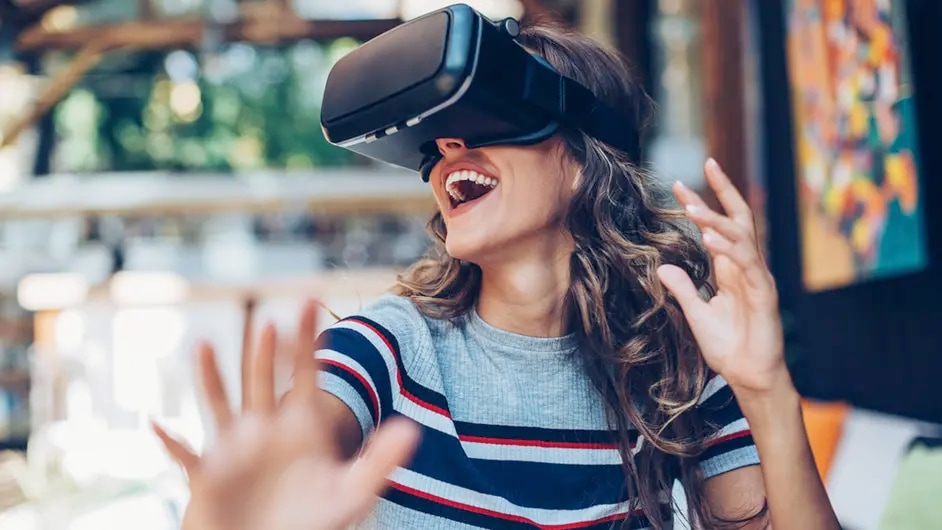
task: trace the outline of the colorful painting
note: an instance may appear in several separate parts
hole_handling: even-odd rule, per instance
[[[870,279],[908,273],[924,267],[927,261],[926,236],[922,217],[914,101],[908,59],[903,2],[891,0],[787,0],[788,64],[792,98],[804,284],[808,291],[831,289]]]

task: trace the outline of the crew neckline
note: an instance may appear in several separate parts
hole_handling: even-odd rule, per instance
[[[476,308],[469,312],[468,327],[473,334],[489,342],[512,349],[534,353],[557,354],[570,354],[578,348],[578,339],[575,333],[571,333],[558,337],[538,337],[525,335],[500,329],[486,322],[479,314]]]

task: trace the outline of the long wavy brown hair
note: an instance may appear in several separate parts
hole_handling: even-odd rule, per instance
[[[581,167],[582,175],[564,221],[576,245],[570,260],[571,284],[567,293],[570,325],[581,340],[585,367],[606,401],[612,430],[617,433],[626,481],[625,497],[637,501],[655,528],[661,529],[669,506],[664,503],[676,478],[681,481],[686,492],[690,518],[710,528],[725,527],[753,519],[727,520],[714,516],[704,498],[703,481],[697,459],[716,426],[707,424],[696,405],[710,374],[677,302],[660,283],[655,270],[664,263],[678,265],[687,272],[706,297],[714,293],[709,281],[711,260],[680,210],[668,206],[666,187],[625,154],[576,130],[562,131],[568,156]],[[563,74],[585,85],[607,104],[637,118],[641,132],[649,125],[654,108],[650,99],[633,80],[624,58],[592,39],[547,21],[526,24],[517,40],[530,51],[541,56]],[[457,319],[475,308],[482,274],[478,266],[450,257],[445,250],[446,227],[440,212],[427,225],[434,244],[429,254],[400,275],[394,292],[409,297],[424,314],[437,319]],[[637,429],[640,439],[633,444],[631,430]]]

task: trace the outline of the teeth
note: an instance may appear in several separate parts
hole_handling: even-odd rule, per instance
[[[458,182],[466,180],[481,185],[488,186],[492,188],[496,187],[498,183],[497,179],[491,178],[474,171],[468,170],[454,171],[446,177],[445,187],[447,192],[457,201],[464,201],[465,197],[460,191],[457,186]]]

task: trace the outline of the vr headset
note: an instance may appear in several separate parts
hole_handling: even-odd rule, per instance
[[[556,71],[546,60],[527,51],[516,40],[521,29],[514,19],[493,22],[465,4],[458,4],[424,15],[377,36],[341,58],[330,71],[322,105],[321,125],[326,138],[333,144],[383,162],[421,172],[424,180],[440,157],[435,140],[441,138],[461,138],[469,149],[495,145],[531,145],[547,139],[564,127],[577,129],[628,154],[632,160],[639,161],[640,149],[636,123],[598,100],[589,89]]]

